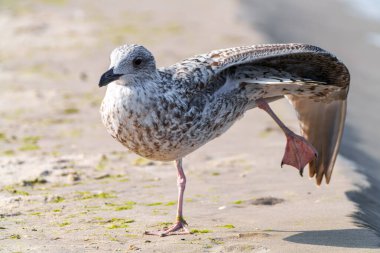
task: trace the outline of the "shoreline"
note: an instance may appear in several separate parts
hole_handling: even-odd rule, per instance
[[[368,36],[378,30],[378,20],[368,19],[356,12],[350,4],[337,1],[332,1],[328,3],[306,1],[301,4],[297,1],[290,1],[283,7],[280,13],[271,7],[281,5],[281,0],[270,4],[251,1],[240,1],[245,7],[245,18],[255,26],[266,32],[269,39],[274,42],[287,42],[294,41],[315,44],[327,49],[334,53],[347,64],[351,73],[351,85],[348,106],[348,113],[340,153],[357,164],[356,171],[366,177],[368,185],[355,191],[347,191],[348,198],[355,203],[359,208],[353,215],[357,224],[371,229],[380,237],[380,203],[376,197],[380,191],[377,186],[380,180],[380,173],[378,169],[380,162],[377,155],[378,144],[377,140],[378,134],[373,126],[378,121],[378,117],[367,113],[363,113],[362,107],[370,108],[377,105],[376,91],[380,76],[377,72],[375,63],[380,55],[380,49],[368,40]],[[326,17],[322,23],[318,21],[321,15]],[[247,15],[250,9],[255,15]],[[366,88],[361,88],[365,79]],[[352,34],[359,34],[353,37]],[[363,120],[367,123],[362,124]]]
[[[35,3],[22,8],[16,4],[8,13],[0,12],[0,27],[3,31],[6,49],[0,57],[8,60],[1,63],[0,81],[5,85],[0,101],[0,114],[2,118],[0,157],[0,176],[8,180],[0,183],[0,251],[11,252],[105,252],[116,251],[126,252],[331,252],[377,252],[378,240],[370,231],[355,227],[349,216],[357,209],[347,198],[344,192],[356,190],[355,182],[365,183],[344,159],[338,158],[331,184],[316,187],[314,182],[300,177],[295,169],[280,165],[285,143],[283,134],[270,117],[260,110],[251,110],[225,134],[183,159],[188,182],[185,197],[184,215],[193,234],[184,236],[158,237],[143,235],[143,231],[158,229],[169,225],[174,220],[177,194],[176,173],[173,164],[150,161],[134,155],[112,139],[102,125],[98,111],[100,101],[105,91],[97,87],[98,77],[107,68],[109,52],[116,46],[126,41],[145,45],[155,56],[159,66],[169,65],[189,56],[219,48],[264,43],[266,38],[236,18],[240,6],[235,2],[225,0],[181,2],[168,0],[167,5],[150,1],[110,2],[68,1],[60,5]],[[291,129],[298,130],[298,122],[290,104],[283,100],[271,104],[275,112]],[[22,61],[21,53],[30,55],[28,62]],[[25,40],[32,42],[22,48]]]

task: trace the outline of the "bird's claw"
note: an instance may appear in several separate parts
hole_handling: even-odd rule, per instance
[[[174,225],[169,228],[164,228],[163,230],[155,231],[145,231],[144,234],[147,235],[154,235],[162,237],[172,235],[179,235],[190,234],[190,232],[187,227],[187,224],[185,220],[181,219],[182,220],[177,220],[177,221]]]
[[[303,170],[306,165],[312,161],[317,158],[317,151],[306,139],[301,136],[297,135],[293,133],[289,133],[285,136],[287,137],[287,142],[283,159],[281,165],[286,164],[294,167],[299,170],[301,177],[303,174]]]

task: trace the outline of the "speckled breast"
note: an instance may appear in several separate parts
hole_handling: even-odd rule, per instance
[[[169,96],[159,93],[154,93],[154,97],[134,96],[131,100],[125,97],[106,95],[102,103],[101,112],[103,122],[108,132],[117,140],[132,151],[144,157],[155,160],[167,161],[181,158],[195,150],[209,141],[225,132],[234,122],[234,121],[244,113],[246,103],[238,102],[236,98],[232,99],[209,100],[204,104],[196,106],[186,102],[178,96]]]
[[[194,124],[190,122],[195,118],[181,106],[171,104],[164,100],[157,99],[158,103],[147,102],[136,104],[132,104],[106,96],[103,101],[101,107],[101,114],[103,123],[110,135],[132,151],[146,158],[165,161],[174,160],[184,156],[202,145],[203,141],[188,135]],[[184,115],[188,115],[187,119]]]

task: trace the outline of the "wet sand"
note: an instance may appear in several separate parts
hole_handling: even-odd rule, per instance
[[[0,54],[0,79],[2,89],[0,104],[0,246],[0,252],[270,252],[377,252],[378,240],[370,231],[356,227],[349,216],[357,209],[347,198],[344,192],[356,190],[354,183],[366,184],[348,162],[338,158],[331,185],[316,187],[314,181],[300,177],[295,169],[287,167],[279,168],[285,144],[285,137],[270,118],[259,110],[250,111],[229,132],[185,158],[184,164],[188,179],[185,195],[185,216],[193,235],[160,238],[143,235],[144,230],[154,230],[168,225],[174,220],[177,191],[174,164],[148,161],[130,153],[108,136],[100,121],[98,107],[105,91],[97,87],[98,77],[107,68],[109,52],[116,46],[126,42],[143,44],[154,53],[159,66],[172,64],[186,57],[213,49],[266,42],[266,38],[236,17],[239,6],[230,1],[202,1],[180,2],[172,0],[162,3],[147,1],[80,1],[34,1],[23,4],[7,2],[8,11],[0,11],[0,25],[3,35]],[[280,117],[294,130],[298,124],[293,111],[286,101],[279,101],[272,106]]]

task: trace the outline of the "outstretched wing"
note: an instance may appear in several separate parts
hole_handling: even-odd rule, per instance
[[[317,184],[321,184],[324,174],[328,183],[329,183],[341,140],[344,126],[346,111],[346,101],[349,85],[349,73],[345,65],[330,53],[318,47],[302,44],[270,44],[245,47],[241,47],[218,50],[191,58],[169,67],[176,79],[183,80],[186,85],[191,85],[190,90],[197,92],[210,89],[209,85],[219,85],[212,80],[219,79],[223,72],[235,67],[253,66],[276,70],[271,73],[271,80],[278,78],[280,85],[284,77],[295,76],[298,80],[291,80],[299,84],[307,80],[319,84],[340,87],[333,93],[325,94],[321,93],[314,97],[305,97],[287,94],[287,98],[291,101],[297,111],[303,135],[317,150],[319,155],[316,161],[309,164],[310,177],[316,176]]]

